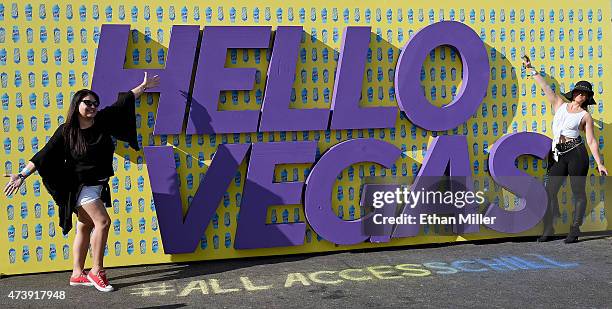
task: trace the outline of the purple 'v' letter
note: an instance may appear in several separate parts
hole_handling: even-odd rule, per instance
[[[144,151],[160,229],[165,254],[190,253],[194,251],[201,236],[204,232],[217,208],[239,165],[245,156],[250,146],[249,144],[225,144],[219,146],[211,164],[201,182],[184,219],[182,212],[182,206],[172,146],[150,146],[144,147]]]
[[[100,97],[102,107],[115,101],[119,92],[129,91],[131,86],[135,86],[142,82],[144,70],[148,72],[149,76],[159,75],[161,80],[158,87],[149,90],[145,92],[159,92],[160,94],[154,130],[154,134],[181,134],[195,55],[200,26],[191,26],[181,25],[172,27],[165,69],[124,69],[124,61],[126,57],[126,51],[130,30],[130,25],[104,24],[101,29],[100,41],[98,47],[92,80],[92,88]]]

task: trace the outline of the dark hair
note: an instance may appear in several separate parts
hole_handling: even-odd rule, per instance
[[[67,146],[69,150],[74,157],[79,157],[85,154],[87,148],[87,144],[80,130],[80,125],[78,116],[79,114],[79,106],[81,102],[86,96],[91,95],[99,102],[99,96],[94,92],[88,89],[81,89],[74,94],[72,98],[71,103],[67,112],[66,119],[62,133]]]

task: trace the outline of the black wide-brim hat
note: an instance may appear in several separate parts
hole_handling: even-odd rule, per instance
[[[594,93],[592,89],[592,85],[590,82],[586,81],[579,81],[574,87],[572,90],[564,94],[565,98],[566,98],[570,101],[572,101],[573,97],[573,93],[575,90],[579,90],[584,91],[589,93],[589,97],[585,103],[587,104],[585,105],[592,105],[596,104],[596,103],[593,97]]]

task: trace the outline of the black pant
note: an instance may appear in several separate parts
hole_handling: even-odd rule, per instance
[[[569,175],[571,184],[571,190],[576,202],[576,206],[571,227],[578,228],[582,223],[586,208],[587,202],[585,185],[589,166],[589,159],[586,147],[583,143],[566,153],[559,155],[558,162],[549,159],[548,173],[549,177],[546,187],[548,198],[547,210],[544,219],[545,234],[553,234],[553,220],[554,216],[559,214],[559,208],[557,196],[561,186],[567,175]]]

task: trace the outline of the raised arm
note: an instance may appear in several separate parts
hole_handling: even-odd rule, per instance
[[[554,114],[557,110],[563,103],[563,100],[560,95],[556,94],[552,89],[546,82],[545,80],[532,65],[528,57],[523,55],[523,62],[525,66],[530,72],[531,75],[536,82],[544,92],[548,101],[551,105]]]
[[[159,79],[160,79],[158,75],[156,75],[151,78],[149,78],[147,72],[145,72],[144,75],[144,79],[142,83],[136,87],[131,90],[134,94],[135,98],[139,98],[140,95],[147,89],[149,89],[155,87],[159,84]]]
[[[594,122],[592,116],[587,112],[583,119],[585,122],[585,132],[587,145],[588,145],[590,150],[597,165],[597,169],[600,175],[608,175],[607,170],[604,166],[598,151],[598,144],[594,134]]]

